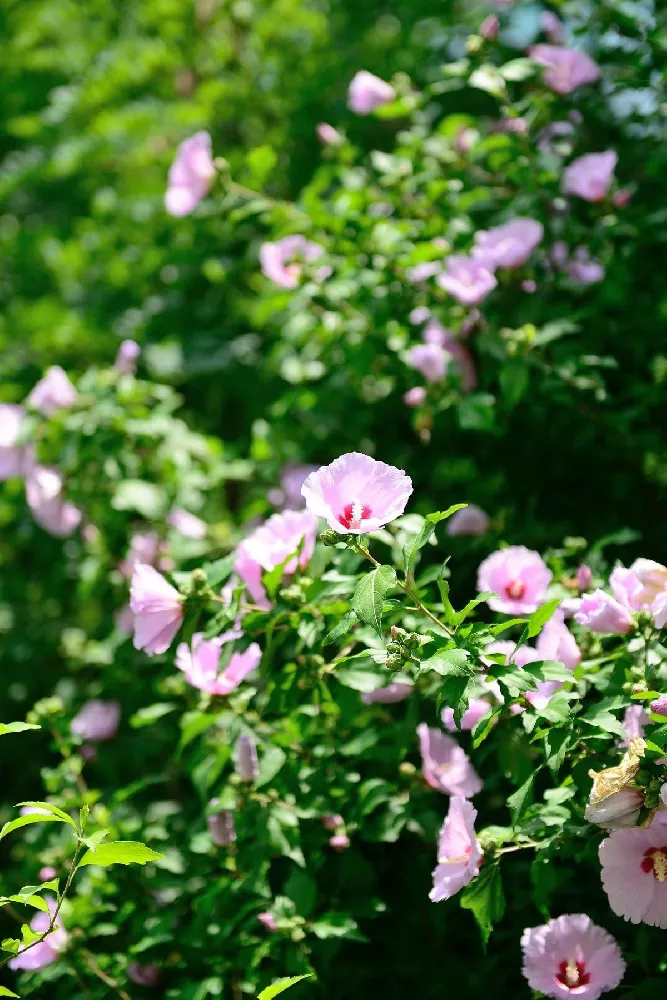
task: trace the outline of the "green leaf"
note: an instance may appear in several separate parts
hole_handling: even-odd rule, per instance
[[[120,483],[116,489],[111,501],[111,506],[117,510],[134,510],[141,514],[148,521],[156,521],[166,512],[167,498],[165,491],[160,487],[154,484],[140,480],[126,479]]]
[[[511,60],[500,67],[500,72],[505,80],[516,82],[521,81],[535,75],[537,69],[537,65],[532,59],[524,57],[520,57]]]
[[[626,733],[622,724],[612,713],[612,709],[617,710],[624,706],[621,698],[615,697],[604,699],[581,716],[581,720],[594,727],[607,733],[625,737]],[[655,732],[650,732],[651,740],[655,742]]]
[[[175,710],[178,706],[174,703],[155,703],[155,704],[141,708],[130,717],[130,725],[134,728],[142,728],[153,724],[166,715]]]
[[[532,800],[532,796],[535,780],[537,775],[542,767],[538,767],[520,787],[518,790],[508,797],[507,804],[510,811],[511,821],[514,829]]]
[[[482,90],[496,97],[501,98],[505,92],[505,81],[501,73],[498,68],[491,64],[483,64],[472,72],[468,82],[471,87]]]
[[[17,1000],[20,1000],[19,996],[4,986],[0,986],[0,997],[4,997],[17,998]]]
[[[79,867],[91,865],[102,867],[107,867],[114,864],[121,864],[126,865],[135,863],[143,865],[149,862],[160,860],[165,856],[150,849],[142,843],[129,841],[102,843],[93,850],[88,850],[78,863]]]
[[[334,643],[345,636],[350,630],[350,628],[358,619],[355,611],[349,611],[325,637],[322,642],[322,646],[325,647]]]
[[[29,730],[37,730],[41,729],[41,726],[22,722],[14,722],[10,723],[0,723],[0,736],[13,733],[18,733]],[[7,994],[10,995],[15,996],[15,994]]]
[[[271,781],[280,770],[286,762],[287,756],[281,748],[276,746],[271,746],[263,756],[259,764],[259,774],[254,787],[260,787]]]
[[[457,612],[454,612],[450,619],[455,628],[458,628],[468,616],[472,610],[480,604],[485,602],[490,598],[496,595],[492,592],[486,591],[481,593],[475,598],[469,601],[464,608]]]
[[[482,432],[493,432],[495,428],[495,416],[494,409],[495,399],[492,395],[484,393],[471,393],[458,404],[457,411],[457,419],[461,429]]]
[[[544,746],[546,763],[554,779],[557,777],[560,768],[563,764],[566,756],[569,751],[576,742],[576,740],[572,733],[566,729],[561,728],[559,729],[550,729],[546,734],[544,738]]]
[[[12,954],[16,954],[21,946],[21,941],[18,939],[6,938],[8,939],[3,939],[0,945],[0,950],[8,952]]]
[[[426,545],[434,533],[436,525],[441,521],[446,519],[459,510],[469,506],[466,504],[456,504],[441,512],[435,512],[427,515],[419,533],[405,545],[403,549],[404,565],[404,570],[407,575],[414,560],[419,550]]]
[[[431,514],[426,515],[426,521],[435,524],[437,524],[448,518],[457,511],[461,509],[465,508],[469,505],[465,503],[459,503],[451,506],[444,511],[429,513]]]
[[[477,721],[472,731],[473,749],[475,749],[485,740],[492,730],[496,722],[502,711],[502,706],[490,712]]]
[[[445,678],[439,693],[437,703],[437,711],[444,704],[452,708],[456,725],[460,725],[461,719],[468,706],[468,691],[475,673],[473,668],[467,661],[467,654],[464,650],[453,648],[439,651],[426,661],[422,661],[421,670],[433,670]]]
[[[527,638],[529,639],[538,635],[545,623],[549,621],[557,609],[561,600],[557,598],[547,602],[530,615],[527,625]]]
[[[19,817],[14,820],[7,822],[0,831],[0,841],[11,832],[26,826],[38,823],[52,822],[67,823],[77,830],[76,825],[72,819],[64,813],[62,816],[49,812],[47,813],[32,813]],[[37,803],[41,807],[46,807],[46,803]]]
[[[379,566],[362,578],[355,589],[351,602],[352,608],[362,622],[372,627],[377,633],[381,635],[383,603],[386,595],[396,584],[396,573],[392,566]]]
[[[92,851],[96,850],[99,845],[105,840],[109,833],[109,829],[103,829],[96,832],[90,836],[83,839],[83,843]]]
[[[512,358],[506,362],[499,374],[499,380],[505,402],[509,409],[514,408],[522,398],[528,388],[530,377],[528,368],[525,362],[517,358]]]
[[[383,803],[389,801],[395,789],[389,783],[380,778],[371,778],[364,782],[360,787],[358,793],[358,805],[361,816],[367,816]]]
[[[258,996],[258,1000],[271,1000],[292,986],[305,979],[310,978],[313,974],[312,973],[294,977],[281,978],[275,981],[268,987],[263,990]]]
[[[348,914],[333,911],[326,913],[312,924],[311,929],[318,938],[324,940],[332,938],[346,938],[356,940],[366,940],[359,934],[357,922]]]
[[[236,552],[232,552],[227,556],[212,562],[206,563],[201,566],[201,570],[205,573],[207,582],[211,588],[218,587],[228,579],[232,572],[236,557]]]
[[[369,656],[359,656],[343,662],[335,668],[334,676],[338,682],[345,686],[364,693],[368,693],[377,689],[387,682],[387,672],[379,668]]]
[[[484,945],[488,940],[494,925],[500,921],[505,911],[505,900],[499,863],[495,861],[484,865],[479,874],[464,890],[460,898],[460,904],[462,908],[472,911],[481,933]]]

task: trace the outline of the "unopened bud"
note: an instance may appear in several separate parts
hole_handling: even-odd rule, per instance
[[[319,538],[324,545],[331,546],[335,545],[341,540],[339,535],[335,532],[331,530],[327,530],[320,533]]]
[[[227,846],[233,843],[236,839],[233,814],[228,810],[222,810],[207,816],[206,823],[212,842],[219,846]],[[214,799],[209,804],[210,807],[215,808],[220,800]]]
[[[236,771],[238,776],[245,782],[254,782],[257,778],[259,774],[259,765],[255,741],[253,737],[243,733],[239,738],[236,745]]]
[[[387,646],[387,653],[390,655],[401,655],[404,647],[401,643],[395,642],[390,642]]]
[[[401,642],[407,635],[406,631],[398,626],[393,625],[391,628],[390,633],[392,641]]]
[[[404,660],[402,656],[393,655],[389,655],[386,660],[386,667],[391,670],[399,670],[403,666]]]

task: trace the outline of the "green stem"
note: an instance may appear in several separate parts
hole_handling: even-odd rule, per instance
[[[396,579],[397,585],[415,604],[418,609],[449,636],[453,636],[453,631],[438,619],[420,600],[411,589],[407,582]],[[383,565],[375,559],[368,550],[358,543],[356,547],[357,551],[377,568]]]

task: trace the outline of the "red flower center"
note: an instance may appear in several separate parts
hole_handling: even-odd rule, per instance
[[[649,848],[644,854],[644,858],[640,865],[643,872],[653,874],[654,878],[661,883],[665,882],[667,878],[667,846],[656,848]]]
[[[571,991],[580,987],[586,985],[590,982],[590,976],[585,970],[585,963],[570,959],[569,961],[561,963],[556,978],[557,981],[566,987]]]
[[[526,589],[525,584],[519,579],[514,579],[506,586],[505,590],[507,597],[513,600],[519,600],[524,596]]]
[[[372,512],[371,508],[366,504],[362,504],[360,501],[356,500],[345,505],[341,514],[338,515],[338,520],[344,527],[348,528],[359,529],[362,521],[371,517]]]

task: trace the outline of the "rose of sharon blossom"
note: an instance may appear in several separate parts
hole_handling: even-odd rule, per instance
[[[448,813],[440,832],[438,847],[438,864],[433,873],[433,887],[429,895],[430,901],[435,902],[449,899],[469,883],[479,872],[482,851],[475,834],[474,825],[477,812],[470,802],[459,796],[453,796],[450,801]]]
[[[484,534],[488,531],[490,524],[490,518],[483,509],[476,505],[472,504],[457,511],[447,520],[446,529],[446,534],[453,537],[460,536],[479,536]]]
[[[204,521],[187,511],[181,508],[173,508],[167,518],[167,523],[171,525],[179,534],[188,539],[197,540],[204,538],[207,531],[207,527]]]
[[[460,726],[456,725],[453,708],[447,707],[443,710],[441,715],[442,721],[445,727],[449,732],[454,733],[461,731],[472,730],[477,723],[492,710],[489,702],[482,698],[469,698],[468,707],[462,716]]]
[[[583,85],[595,82],[600,78],[601,70],[597,63],[586,54],[578,50],[563,47],[544,44],[537,44],[530,49],[530,55],[533,60],[545,68],[543,78],[546,84],[555,92],[561,94],[568,94]]]
[[[325,145],[333,145],[331,146],[341,145],[345,140],[343,135],[331,125],[327,123],[319,123],[316,127],[316,133],[319,140]]]
[[[473,359],[468,349],[456,337],[452,331],[445,328],[435,319],[431,319],[423,331],[424,345],[419,345],[411,350],[409,362],[412,367],[420,371],[429,382],[439,381],[453,371],[460,377],[462,391],[469,392],[477,386],[477,378]]]
[[[493,610],[514,615],[532,614],[542,603],[552,575],[539,554],[522,546],[512,546],[497,551],[485,559],[479,567],[477,585],[479,592],[491,591],[499,596],[488,600],[489,607]]]
[[[141,986],[145,986],[150,988],[158,986],[160,982],[162,973],[159,965],[152,963],[143,965],[135,961],[128,963],[127,971],[129,978],[135,983]]]
[[[257,916],[258,921],[264,926],[266,930],[273,932],[277,931],[278,927],[274,917],[270,912],[266,911],[261,913]]]
[[[45,866],[40,869],[39,874],[39,879],[41,883],[53,880],[57,877],[57,869],[52,866]]]
[[[523,955],[523,974],[531,988],[548,997],[563,998],[569,995],[584,1000],[596,1000],[604,993],[618,986],[623,978],[626,966],[616,941],[607,931],[592,922],[589,916],[582,914],[566,914],[550,921],[544,925],[524,930],[521,940]]]
[[[645,728],[651,721],[650,717],[646,712],[642,704],[631,704],[625,711],[622,724],[626,734],[625,738],[620,744],[621,747],[629,746],[633,737],[644,737]]]
[[[585,818],[590,822],[609,829],[618,829],[634,827],[638,820],[641,808],[644,804],[644,796],[637,790],[628,787],[618,790],[598,804],[589,803],[586,808]]]
[[[583,595],[579,608],[574,617],[576,622],[592,631],[602,635],[625,634],[632,630],[634,623],[631,615],[626,607],[602,590],[598,589],[590,593]]]
[[[655,628],[660,629],[664,628],[667,623],[667,591],[656,598],[651,607],[653,618]]]
[[[591,257],[589,250],[585,247],[580,247],[575,250],[574,256],[569,259],[564,267],[564,271],[567,276],[574,284],[585,287],[603,280],[606,272],[604,266],[597,260]]]
[[[156,532],[138,532],[131,536],[129,550],[123,562],[119,564],[119,571],[127,578],[131,577],[137,564],[154,565],[157,560],[160,549],[160,542]]]
[[[547,660],[554,660],[563,664],[568,670],[573,670],[581,663],[582,655],[574,637],[565,624],[563,612],[558,608],[549,620],[544,625],[536,643],[536,648],[542,659]]]
[[[390,84],[367,71],[361,70],[355,75],[350,84],[348,91],[348,107],[357,115],[367,115],[377,108],[394,100],[395,96],[395,90]]]
[[[17,445],[20,432],[21,424],[25,416],[25,410],[20,406],[13,404],[0,404],[0,481],[24,475],[26,451],[25,447]]]
[[[550,11],[543,11],[540,17],[540,25],[542,30],[552,44],[559,47],[564,42],[565,36],[564,28],[563,24],[556,14]]]
[[[614,150],[601,153],[585,154],[574,161],[563,171],[563,189],[564,193],[578,196],[589,202],[599,202],[605,198],[613,181],[614,173],[618,158]]]
[[[447,258],[445,271],[438,275],[436,280],[439,285],[462,304],[472,306],[479,304],[497,285],[497,281],[492,271],[486,263],[475,258],[458,255],[454,255]]]
[[[652,560],[640,558],[635,560],[629,568],[619,566],[614,569],[610,577],[610,585],[615,598],[629,609],[634,610],[644,610],[650,608],[655,600],[667,592],[667,567]]]
[[[431,261],[418,264],[406,271],[406,279],[412,283],[418,283],[423,282],[441,272],[442,266],[441,262],[437,261]]]
[[[61,473],[55,468],[36,465],[30,469],[25,480],[26,498],[36,522],[45,530],[56,537],[67,537],[73,533],[80,524],[82,516],[81,511],[65,499],[63,491],[64,483]]]
[[[38,381],[27,398],[27,404],[38,410],[46,416],[50,416],[59,409],[72,406],[77,401],[77,392],[64,370],[59,366],[52,366],[47,371],[42,379]]]
[[[361,696],[362,701],[367,705],[378,703],[381,704],[390,704],[400,702],[404,700],[411,695],[414,689],[412,684],[398,682],[394,682],[386,686],[379,688],[371,692],[363,693]]]
[[[240,632],[232,631],[206,641],[201,633],[194,633],[190,644],[182,643],[176,649],[175,666],[183,672],[189,684],[198,689],[216,695],[227,695],[237,688],[242,681],[258,667],[262,654],[258,643],[252,643],[244,652],[234,652],[223,670],[218,673],[222,650],[225,645],[239,637]]]
[[[147,655],[162,654],[169,648],[181,625],[183,617],[182,598],[176,589],[159,573],[153,567],[139,563],[135,568],[132,576],[130,592],[130,607],[134,616],[134,647],[139,650],[143,649]]]
[[[176,157],[171,166],[168,177],[168,186],[165,195],[165,206],[168,213],[173,216],[180,217],[190,214],[208,193],[215,174],[215,168],[213,162],[211,137],[207,131],[200,131],[180,144]]]
[[[374,531],[400,516],[403,512],[412,491],[412,480],[401,470],[361,453],[352,452],[341,456],[328,465],[311,474],[303,484],[302,491],[308,509],[326,520],[330,528],[342,534],[362,534]]]
[[[317,528],[317,520],[310,512],[289,510],[273,515],[238,545],[234,570],[244,582],[253,601],[261,608],[268,609],[270,604],[261,581],[262,573],[270,571],[285,562],[284,575],[293,574],[299,568],[304,569],[312,556]],[[295,553],[300,549],[298,559]]]
[[[303,261],[308,262],[317,259],[323,252],[323,248],[319,245],[308,240],[302,235],[287,236],[276,242],[267,242],[262,245],[259,252],[259,257],[262,270],[265,276],[279,286],[291,289],[297,287],[303,270]],[[322,279],[330,273],[330,268],[322,268],[318,274]]]
[[[421,724],[417,729],[419,740],[423,774],[426,781],[433,788],[445,794],[469,798],[481,791],[482,783],[467,755],[454,739],[437,729]]]
[[[333,835],[329,839],[329,844],[335,851],[343,851],[349,848],[350,842],[349,837],[344,833],[338,833]]]
[[[515,650],[515,643],[507,640],[501,640],[488,644],[485,653],[505,656],[505,663],[514,663],[519,667],[523,667],[529,663],[538,662],[545,659],[545,653],[527,645],[523,645]],[[556,692],[562,689],[565,683],[564,681],[539,681],[536,688],[526,691],[524,697],[536,710],[540,711],[545,707]],[[502,701],[502,696],[500,690],[496,691],[494,686],[493,693]],[[517,712],[524,710],[519,706],[513,706],[512,711]]]
[[[427,396],[427,390],[421,386],[416,386],[406,392],[403,397],[403,401],[405,405],[411,408],[419,408],[425,404]]]
[[[602,867],[602,884],[607,894],[613,912],[634,924],[642,922],[652,926],[667,928],[667,831],[663,823],[654,821],[648,829],[637,828],[616,830],[600,845],[599,854]]]
[[[119,703],[115,701],[89,700],[81,709],[71,722],[70,727],[71,732],[85,740],[96,742],[103,742],[113,739],[117,732],[121,714],[121,708]]]
[[[312,465],[294,464],[291,463],[284,466],[281,472],[280,482],[283,495],[283,501],[286,507],[290,509],[297,509],[304,506],[304,501],[301,491],[304,482],[311,473],[317,470],[317,466]]]
[[[408,356],[408,363],[410,367],[420,372],[429,383],[438,382],[444,379],[447,371],[449,356],[446,350],[437,344],[425,343],[413,346],[410,350]]]
[[[123,374],[136,374],[137,362],[141,352],[141,349],[138,343],[130,339],[126,339],[120,344],[114,364],[114,368],[119,372]]]
[[[496,268],[518,268],[524,265],[543,238],[544,230],[542,224],[530,218],[518,217],[505,224],[486,231],[478,231],[475,236],[475,244],[472,251],[474,257],[487,265],[491,271]]]
[[[59,917],[52,931],[41,941],[31,947],[22,950],[13,958],[8,963],[10,969],[17,970],[34,971],[45,967],[56,961],[62,951],[66,948],[68,940],[68,934],[61,926]],[[36,913],[30,923],[31,930],[38,934],[43,934],[48,930],[56,905],[55,898],[47,897],[46,901],[49,908],[49,913],[41,912]]]

